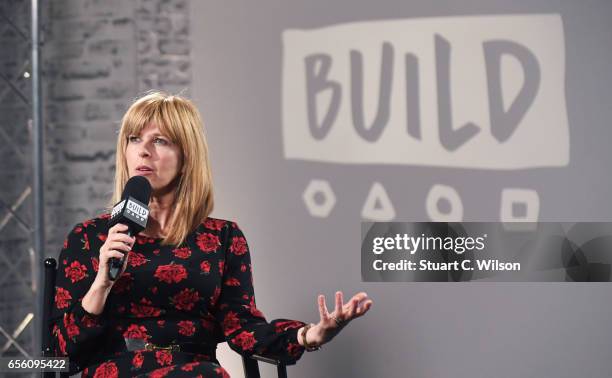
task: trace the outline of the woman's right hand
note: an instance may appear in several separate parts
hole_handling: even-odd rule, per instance
[[[132,248],[135,242],[135,238],[129,236],[125,233],[128,229],[129,226],[119,223],[110,228],[106,239],[99,252],[99,262],[98,271],[94,283],[100,287],[106,289],[110,289],[116,281],[111,281],[109,278],[109,259],[114,257],[120,259],[123,257],[124,253],[128,253]],[[120,273],[119,277],[125,270],[128,262],[128,258],[126,258]]]

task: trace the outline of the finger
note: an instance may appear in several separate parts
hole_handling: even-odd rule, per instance
[[[353,300],[357,302],[358,306],[360,302],[361,302],[368,298],[366,293],[365,292],[361,292],[359,293],[354,295],[351,300],[345,307],[345,308],[347,311],[351,309],[352,303]]]
[[[324,295],[319,295],[318,298],[320,317],[322,321],[327,321],[329,318],[329,316],[325,301],[325,299]]]
[[[349,308],[347,312],[347,319],[352,319],[354,315],[359,302],[357,298],[352,298],[350,302],[349,303]]]
[[[343,295],[341,291],[337,291],[336,294],[335,299],[336,305],[335,303],[335,308],[334,313],[338,316],[343,314],[343,308],[342,310],[343,302]]]
[[[361,302],[366,299],[368,298],[367,295],[368,294],[364,292],[360,292],[353,296],[353,299],[355,299],[359,302]]]
[[[117,251],[123,251],[128,252],[131,250],[131,246],[130,245],[126,245],[124,242],[116,241],[117,242],[113,242],[109,243],[108,248],[106,248],[110,251],[114,250]]]
[[[135,237],[131,237],[126,234],[122,233],[116,233],[118,234],[114,234],[110,237],[107,239],[112,242],[116,241],[125,243],[131,245],[133,245],[135,241]]]
[[[369,299],[365,301],[358,307],[356,317],[359,317],[363,315],[369,310],[373,303],[374,302],[370,299]]]
[[[121,223],[117,223],[117,224],[110,228],[109,231],[109,235],[112,231],[112,233],[122,232],[123,231],[127,231],[129,227],[126,225]]]
[[[123,258],[124,255],[125,254],[117,251],[109,251],[108,254],[110,259],[112,257],[120,259]]]
[[[131,250],[131,246],[130,245],[120,241],[115,242],[111,243],[111,248],[109,249],[119,250],[117,251],[124,252],[122,251],[128,252]]]

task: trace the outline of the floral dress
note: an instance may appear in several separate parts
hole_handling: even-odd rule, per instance
[[[279,359],[289,364],[295,363],[303,354],[304,348],[297,343],[297,330],[306,324],[297,320],[277,319],[268,323],[255,304],[249,248],[242,232],[235,223],[209,217],[179,246],[162,246],[161,240],[138,236],[129,254],[126,270],[112,287],[102,313],[96,316],[83,310],[81,300],[91,286],[98,271],[99,251],[108,234],[108,215],[103,215],[75,226],[65,241],[59,259],[52,322],[54,348],[58,356],[66,356],[83,371],[81,377],[229,377],[227,373],[219,364],[214,353],[218,342],[227,342],[233,350],[243,355],[259,354]],[[186,343],[201,346],[201,350],[180,351],[159,349],[149,350],[125,346],[133,340],[163,346]]]

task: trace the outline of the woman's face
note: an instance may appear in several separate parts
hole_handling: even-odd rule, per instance
[[[164,193],[174,189],[171,185],[179,173],[181,169],[182,154],[178,146],[171,141],[167,136],[162,135],[157,126],[152,123],[148,123],[139,135],[129,135],[126,151],[126,155],[129,177],[137,175],[142,175],[148,179],[152,187],[153,192],[160,192]]]

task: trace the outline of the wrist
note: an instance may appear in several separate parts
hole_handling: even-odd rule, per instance
[[[109,292],[113,285],[112,281],[105,280],[103,279],[98,275],[94,280],[90,288],[90,290],[94,291],[103,292]]]
[[[312,328],[316,326],[312,323],[303,327],[298,330],[298,343],[304,347],[308,351],[314,351],[320,349],[321,343],[313,340],[313,332]]]

